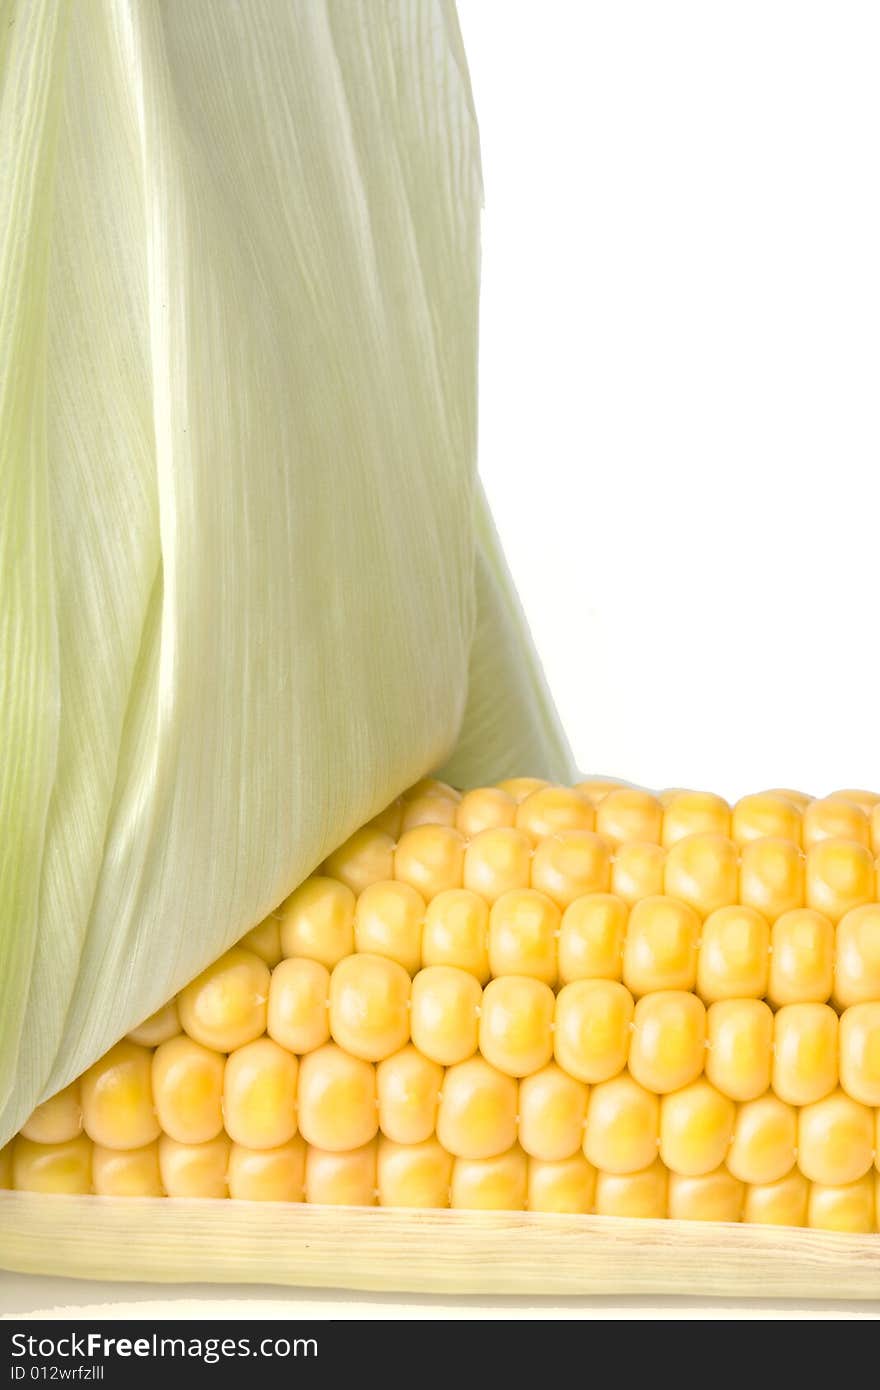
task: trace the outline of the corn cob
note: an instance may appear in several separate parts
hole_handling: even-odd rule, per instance
[[[567,789],[524,778],[461,794],[437,781],[422,782],[343,845],[271,916],[71,1085],[39,1107],[0,1156],[0,1186],[42,1192],[188,1196],[412,1207],[451,1207],[752,1222],[855,1232],[879,1229],[876,1197],[880,1114],[880,914],[875,857],[880,851],[880,796],[846,791],[817,801],[785,790],[746,797],[732,808],[718,797],[683,790],[660,795],[595,780]]]

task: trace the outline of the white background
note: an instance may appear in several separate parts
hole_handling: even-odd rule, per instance
[[[880,509],[880,8],[872,3],[732,0],[458,0],[481,131],[485,188],[481,371],[481,468],[511,567],[578,764],[650,786],[699,785],[733,796],[776,784],[821,793],[843,786],[880,787],[877,540]]]

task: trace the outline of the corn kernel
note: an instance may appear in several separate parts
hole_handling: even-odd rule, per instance
[[[331,1043],[303,1057],[300,1063],[298,1085],[298,1125],[307,1143],[337,1152],[361,1147],[374,1137],[378,1128],[375,1068],[368,1062],[353,1056]]]
[[[181,1032],[177,1001],[176,997],[127,1034],[128,1040],[141,1045],[155,1047],[175,1036]]]
[[[615,844],[630,841],[645,843],[659,843],[662,831],[663,809],[656,797],[649,793],[635,788],[619,788],[608,792],[596,807],[595,820],[596,831]]]
[[[874,1161],[874,1116],[872,1110],[852,1099],[840,1089],[819,1101],[802,1107],[799,1113],[798,1136],[798,1166],[809,1180],[826,1185],[844,1185],[855,1181],[869,1171]]]
[[[226,1052],[255,1039],[265,1031],[270,977],[269,969],[259,956],[234,946],[185,988],[178,996],[179,1014],[184,1031],[195,1041],[216,1051]]]
[[[407,971],[398,963],[378,955],[358,954],[341,961],[331,973],[329,997],[329,1018],[331,1035],[336,1043],[354,1056],[369,1061],[378,1061],[403,1047],[409,1039],[409,1009],[411,981]]]
[[[447,1151],[459,1157],[476,1159],[492,1157],[506,1152],[516,1140],[517,1116],[517,1084],[514,1079],[500,1072],[479,1056],[449,1068],[446,1073],[437,1118],[437,1137]]]
[[[557,976],[557,937],[560,929],[561,915],[555,904],[543,894],[530,888],[507,893],[497,900],[490,911],[488,944],[490,972],[495,977],[507,975],[528,975],[551,985],[555,983]]]
[[[783,793],[768,792],[743,797],[733,808],[731,828],[731,837],[739,846],[751,840],[770,837],[790,841],[799,846],[801,842],[801,809]]]
[[[483,830],[471,840],[464,854],[464,887],[481,895],[491,904],[504,894],[516,889],[524,889],[529,887],[532,847],[527,835],[511,827]]]
[[[666,894],[680,899],[691,906],[704,917],[719,908],[736,903],[738,895],[738,857],[736,847],[732,841],[713,834],[691,836],[678,842],[667,851],[664,880],[664,890]]]
[[[329,970],[354,951],[354,929],[355,895],[350,888],[334,879],[322,876],[313,876],[305,881],[286,901],[280,909],[282,950],[286,957],[303,957],[316,960]]]
[[[444,1072],[441,1066],[425,1057],[411,1044],[399,1052],[379,1063],[376,1069],[376,1078],[380,1126],[384,1135],[394,1142],[406,1145],[418,1144],[429,1138],[434,1132]]]
[[[12,1144],[12,1186],[17,1190],[47,1193],[83,1194],[92,1191],[91,1164],[93,1146],[87,1135],[81,1134],[70,1140],[56,1144],[44,1144],[36,1143],[19,1135]]]
[[[729,999],[762,999],[766,991],[768,978],[770,930],[766,919],[754,909],[741,906],[731,906],[712,912],[703,924],[698,961],[696,988],[706,1004]]]
[[[722,1222],[740,1222],[745,1198],[745,1185],[737,1179],[724,1167],[720,1166],[713,1172],[701,1175],[689,1176],[670,1171],[668,1182],[668,1215],[671,1219]]]
[[[152,1056],[152,1089],[158,1120],[162,1131],[183,1144],[198,1144],[215,1138],[224,1127],[222,1105],[225,1057],[182,1035],[160,1045]]]
[[[456,1158],[453,1164],[450,1199],[452,1208],[509,1211],[525,1209],[527,1200],[528,1162],[526,1156],[517,1145],[502,1154],[482,1159]]]
[[[874,806],[871,811],[869,817],[871,844],[872,851],[875,855],[880,854],[880,806]]]
[[[635,997],[658,990],[692,990],[695,984],[697,969],[697,945],[700,934],[700,920],[695,911],[684,903],[668,897],[650,897],[636,903],[630,913],[623,954],[623,982]]]
[[[734,1123],[733,1140],[727,1156],[727,1166],[733,1175],[749,1184],[770,1184],[785,1176],[794,1166],[797,1155],[797,1111],[769,1091],[764,1096],[740,1105]]]
[[[227,1175],[231,1145],[227,1134],[221,1134],[209,1142],[193,1145],[182,1144],[163,1133],[159,1138],[158,1149],[159,1168],[162,1185],[168,1197],[224,1198],[228,1196]]]
[[[535,790],[518,805],[514,824],[536,842],[545,837],[554,835],[566,830],[594,830],[595,814],[590,802],[574,789],[560,786],[548,786]]]
[[[562,909],[584,894],[608,891],[611,883],[611,850],[610,843],[592,832],[583,830],[567,830],[541,840],[535,849],[531,864],[531,886],[547,895]]]
[[[656,1159],[659,1142],[660,1099],[639,1085],[627,1072],[592,1088],[588,1102],[583,1144],[583,1150],[588,1160],[598,1168],[609,1173],[637,1173],[648,1167]]]
[[[403,801],[405,805],[426,796],[434,797],[447,800],[457,804],[461,801],[461,793],[448,783],[433,777],[424,777],[403,793]]]
[[[13,1152],[14,1140],[0,1148],[0,1190],[6,1190],[11,1188],[13,1183]]]
[[[575,784],[574,790],[584,797],[595,807],[611,792],[619,789],[628,785],[618,779],[592,777],[583,780]]]
[[[814,800],[804,809],[802,822],[803,846],[805,850],[822,840],[832,838],[844,839],[870,847],[870,826],[868,816],[857,806],[837,797]]]
[[[403,833],[397,845],[394,866],[394,878],[411,884],[428,903],[441,892],[462,887],[465,839],[455,827],[424,825]]]
[[[122,1149],[140,1148],[156,1139],[161,1131],[154,1112],[151,1079],[152,1053],[147,1049],[124,1040],[115,1045],[82,1076],[81,1097],[83,1126],[90,1139],[104,1147]]]
[[[597,1214],[607,1216],[645,1218],[664,1218],[667,1212],[668,1172],[658,1159],[649,1167],[640,1172],[623,1175],[599,1171],[597,1175],[595,1194],[595,1209]]]
[[[526,976],[506,976],[490,981],[483,993],[479,1027],[479,1047],[484,1058],[499,1070],[515,1077],[525,1077],[545,1066],[553,1055],[553,1025],[556,1000],[551,988],[537,979]]]
[[[489,913],[488,905],[481,897],[467,890],[459,889],[441,893],[428,905],[422,936],[422,966],[450,966],[466,970],[482,984],[489,979],[488,935]]]
[[[402,824],[404,804],[402,798],[398,797],[393,801],[376,816],[372,818],[368,824],[375,828],[389,835],[396,841],[399,836]]]
[[[838,839],[826,839],[814,844],[807,852],[806,875],[806,905],[822,912],[836,925],[848,911],[872,900],[875,890],[874,864],[870,851],[863,846]]]
[[[297,1131],[296,1094],[299,1065],[296,1057],[267,1036],[237,1049],[228,1058],[224,1077],[223,1106],[225,1128],[233,1141],[253,1149],[273,1149],[288,1143]]]
[[[502,791],[507,795],[518,805],[534,792],[551,785],[544,779],[529,777],[506,779],[498,784],[498,789]]]
[[[326,859],[320,871],[322,875],[338,880],[344,884],[357,896],[374,883],[392,878],[395,840],[390,834],[379,829],[374,825],[366,825],[357,831]]]
[[[580,980],[564,986],[556,998],[554,1045],[556,1061],[570,1075],[589,1084],[595,1084],[609,1079],[626,1067],[635,1002],[628,990],[619,982],[602,980]]]
[[[442,1208],[449,1205],[449,1193],[452,1179],[453,1157],[445,1151],[436,1139],[428,1138],[420,1143],[400,1144],[383,1137],[379,1140],[377,1164],[378,1198],[380,1205],[404,1208]]]
[[[873,903],[852,909],[843,916],[837,928],[835,946],[834,987],[835,1000],[839,1007],[845,1008],[854,1004],[880,1000],[880,904]]]
[[[807,1225],[811,1228],[850,1234],[873,1233],[876,1229],[876,1220],[873,1181],[869,1175],[849,1184],[838,1186],[827,1186],[815,1183],[811,1186],[808,1201]]]
[[[773,1089],[782,1100],[797,1106],[807,1105],[830,1093],[838,1083],[838,1017],[833,1009],[823,1003],[790,1004],[779,1009],[775,1017],[772,1080]]]
[[[375,954],[397,962],[412,976],[421,967],[422,939],[422,926],[426,911],[426,904],[420,894],[407,883],[383,880],[375,883],[362,891],[356,905],[354,924],[355,950],[359,953]]]
[[[664,890],[666,851],[656,844],[645,844],[632,842],[619,845],[613,859],[611,875],[611,891],[627,904],[631,905],[643,898],[662,894]]]
[[[431,793],[405,801],[401,827],[401,833],[426,825],[441,825],[454,828],[459,804],[444,796]]]
[[[711,834],[730,837],[731,811],[727,802],[714,794],[696,791],[678,790],[669,794],[664,804],[661,843],[666,848],[693,834]]]
[[[519,1144],[530,1157],[550,1162],[566,1159],[581,1149],[589,1091],[586,1086],[569,1075],[553,1062],[521,1080],[519,1091]]]
[[[158,1143],[154,1142],[138,1149],[126,1150],[108,1149],[95,1145],[92,1154],[92,1188],[97,1195],[122,1197],[156,1197],[165,1195],[159,1170]]]
[[[62,1143],[75,1138],[82,1130],[82,1115],[79,1080],[78,1079],[37,1107],[19,1131],[26,1138],[38,1143],[49,1144]]]
[[[565,1159],[555,1160],[529,1159],[528,1172],[527,1206],[530,1211],[576,1214],[587,1214],[592,1211],[595,1198],[596,1170],[579,1152]]]
[[[311,1145],[307,1148],[305,1162],[305,1199],[310,1204],[368,1206],[376,1204],[377,1174],[377,1143],[372,1141],[362,1146],[344,1152],[323,1150]]]
[[[694,1082],[702,1072],[705,1059],[706,1010],[703,1004],[695,995],[677,991],[664,991],[643,996],[636,1005],[629,1061],[630,1070],[635,1079],[647,1089],[662,1095]]]
[[[772,838],[747,841],[740,849],[740,877],[739,898],[742,905],[759,911],[771,924],[784,913],[803,907],[805,899],[805,860],[802,851],[793,842]]]
[[[611,894],[590,894],[577,899],[566,908],[562,916],[558,946],[558,969],[560,981],[564,984],[580,979],[621,979],[623,946],[627,922],[627,908],[621,899]]]
[[[771,936],[772,951],[767,998],[776,1006],[797,1003],[824,1003],[832,993],[834,961],[834,929],[827,917],[812,909],[800,909],[784,914],[774,923]]]
[[[291,1052],[304,1054],[324,1045],[330,1038],[329,1015],[330,974],[326,966],[314,960],[303,958],[288,958],[279,963],[272,973],[269,991],[267,1025],[267,1032],[273,1040]]]
[[[839,1034],[840,1056],[839,1069],[841,1088],[855,1100],[870,1106],[880,1106],[880,1002],[855,1004],[845,1011],[840,1019]]]
[[[482,994],[478,981],[468,972],[449,966],[434,966],[423,969],[413,980],[410,1022],[413,1043],[424,1056],[443,1066],[451,1066],[472,1056],[477,1049],[479,1016]]]
[[[792,804],[802,813],[807,806],[815,797],[801,791],[788,788],[773,788],[761,794],[775,798],[780,798]]]
[[[512,797],[498,787],[486,787],[475,789],[466,793],[457,809],[455,826],[465,837],[473,837],[485,830],[513,826],[516,812],[516,803]]]
[[[228,1167],[228,1180],[229,1196],[234,1199],[294,1202],[303,1202],[304,1192],[306,1144],[301,1135],[297,1134],[292,1140],[275,1148],[255,1149],[236,1144],[232,1144]]]
[[[742,1219],[747,1223],[798,1227],[805,1226],[807,1219],[807,1209],[810,1185],[799,1169],[793,1168],[788,1174],[772,1183],[750,1185],[746,1187],[745,1200]]]
[[[660,1110],[660,1157],[669,1170],[685,1176],[699,1176],[711,1173],[724,1162],[731,1142],[736,1111],[735,1103],[703,1078],[676,1092],[663,1097]]]
[[[240,945],[245,949],[260,957],[271,969],[278,964],[282,957],[280,927],[280,916],[270,915],[248,932],[241,940]]]
[[[874,809],[880,802],[880,794],[859,789],[844,789],[831,793],[826,800],[833,801],[842,800],[858,807],[869,819]]]
[[[724,1094],[736,1101],[748,1101],[761,1095],[770,1087],[774,1025],[774,1016],[766,1003],[755,999],[731,1000],[713,1003],[707,1011],[707,1034],[708,1046],[705,1067],[707,1079]]]

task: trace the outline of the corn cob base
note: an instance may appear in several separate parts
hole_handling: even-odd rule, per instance
[[[850,1274],[834,1292],[877,1296],[880,1108],[880,922],[875,855],[880,847],[880,796],[848,791],[818,801],[787,791],[745,798],[733,808],[710,794],[676,791],[659,796],[601,781],[560,789],[524,779],[462,795],[438,782],[423,782],[339,849],[280,909],[74,1084],[39,1108],[0,1158],[0,1260],[10,1268],[41,1268],[33,1227],[70,1207],[86,1214],[96,1253],[85,1270],[75,1235],[68,1270],[55,1225],[49,1266],[53,1271],[128,1278],[246,1278],[244,1250],[259,1242],[254,1279],[331,1285],[519,1291],[668,1291],[673,1236],[677,1287],[728,1293],[753,1259],[761,1291],[828,1293],[829,1264],[845,1257]],[[150,1233],[133,1252],[129,1221],[116,1225],[124,1198],[150,1210]],[[228,1274],[217,1266],[220,1227],[233,1239]],[[366,1261],[366,1250],[394,1254],[394,1270]],[[775,1285],[771,1251],[784,1251]],[[367,1263],[350,1262],[354,1241]]]

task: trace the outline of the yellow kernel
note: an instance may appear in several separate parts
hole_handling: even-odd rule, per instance
[[[382,1137],[378,1144],[377,1183],[380,1205],[403,1208],[442,1208],[449,1205],[449,1192],[452,1179],[453,1157],[432,1137],[418,1143],[401,1144]]]
[[[389,835],[395,842],[399,837],[402,823],[404,803],[402,798],[398,797],[368,822],[370,826]]]
[[[687,903],[704,917],[717,909],[736,903],[738,899],[738,858],[736,846],[732,841],[714,834],[694,835],[679,841],[667,851],[664,881],[664,892]]]
[[[684,903],[672,898],[659,896],[644,899],[632,906],[625,940],[623,958],[623,981],[635,997],[657,990],[692,990],[695,984],[697,968],[697,945],[700,934],[700,920],[695,911]]]
[[[605,1172],[623,1174],[640,1172],[649,1166],[657,1156],[659,1137],[660,1099],[642,1087],[627,1072],[592,1088],[588,1103],[582,1150],[591,1163]]]
[[[340,881],[357,896],[376,882],[389,880],[393,878],[395,841],[392,836],[373,825],[366,825],[357,831],[325,860],[320,872],[325,876]]]
[[[303,958],[288,958],[279,963],[272,973],[269,990],[267,1032],[273,1040],[291,1052],[305,1054],[325,1044],[330,1036],[328,1003],[329,999],[330,974],[326,966],[314,960]]]
[[[810,1184],[796,1167],[787,1174],[771,1183],[750,1185],[746,1186],[745,1201],[742,1219],[746,1223],[800,1227],[806,1225],[808,1200]]]
[[[672,1094],[663,1095],[660,1113],[660,1158],[671,1171],[687,1176],[699,1176],[711,1173],[724,1162],[731,1141],[736,1111],[736,1104],[703,1078]]]
[[[729,999],[713,1003],[707,1011],[707,1034],[708,1046],[705,1067],[707,1079],[724,1094],[737,1101],[747,1101],[762,1095],[770,1086],[774,1025],[774,1018],[771,1010],[765,1002],[755,999]]]
[[[421,826],[430,825],[455,826],[458,808],[458,803],[444,796],[431,793],[405,801],[401,827],[402,833]]]
[[[874,864],[871,853],[867,848],[847,840],[825,839],[814,844],[807,852],[806,875],[806,905],[822,912],[836,925],[849,910],[873,900],[875,888]]]
[[[757,1184],[772,1183],[785,1176],[794,1165],[797,1155],[797,1110],[768,1091],[764,1096],[740,1105],[734,1123],[733,1140],[727,1156],[727,1166],[734,1175],[746,1183]]]
[[[80,1092],[80,1084],[77,1080],[38,1106],[21,1128],[21,1134],[26,1138],[42,1144],[55,1144],[74,1139],[82,1130],[82,1116]]]
[[[662,991],[643,996],[636,1005],[629,1063],[632,1075],[644,1087],[659,1094],[665,1094],[695,1081],[702,1072],[705,1058],[706,1011],[702,1002],[693,994],[677,991]]]
[[[712,834],[729,838],[731,823],[731,811],[728,803],[718,796],[704,792],[683,790],[671,792],[664,804],[661,843],[666,848],[693,834]]]
[[[722,1165],[707,1174],[689,1176],[670,1171],[668,1182],[668,1215],[670,1219],[722,1222],[737,1222],[741,1220],[745,1197],[745,1185],[737,1179]]]
[[[566,908],[562,916],[558,946],[558,969],[560,981],[564,984],[580,979],[621,979],[623,944],[627,921],[627,907],[621,899],[611,894],[590,894],[577,899]]]
[[[534,792],[550,785],[545,779],[529,777],[520,777],[505,780],[498,784],[498,789],[507,795],[518,805]]]
[[[557,938],[562,917],[557,906],[543,894],[533,889],[523,889],[504,894],[492,907],[489,919],[489,961],[491,974],[496,977],[511,974],[529,975],[550,985],[555,983],[557,976]]]
[[[427,908],[422,937],[422,966],[450,966],[466,970],[482,984],[490,978],[488,950],[489,909],[487,904],[481,897],[467,890],[460,889],[445,892],[434,898]]]
[[[633,998],[620,982],[601,980],[579,980],[567,985],[559,992],[556,1001],[554,1047],[556,1062],[571,1075],[589,1084],[595,1084],[609,1079],[626,1067],[634,1010]]]
[[[281,908],[281,944],[285,957],[303,957],[316,960],[329,970],[354,951],[354,930],[355,894],[344,884],[328,877],[314,876],[305,881],[286,901]]]
[[[384,880],[373,884],[362,891],[356,905],[354,924],[355,948],[357,952],[379,955],[397,962],[412,976],[421,966],[422,939],[422,926],[426,911],[426,904],[420,894],[407,883]]]
[[[485,830],[513,826],[516,812],[516,803],[512,797],[498,787],[484,787],[471,790],[464,795],[457,809],[455,825],[457,829],[467,837],[473,837]]]
[[[798,1119],[798,1166],[809,1180],[826,1185],[844,1185],[855,1181],[869,1171],[874,1160],[875,1125],[873,1111],[848,1096],[839,1089],[817,1102],[801,1107]]]
[[[229,1051],[258,1037],[265,1031],[270,977],[268,966],[256,954],[235,946],[188,985],[177,997],[182,1028],[193,1040],[217,1051]]]
[[[231,1145],[227,1135],[222,1133],[215,1138],[204,1143],[192,1145],[182,1144],[165,1134],[160,1136],[158,1147],[159,1168],[162,1185],[168,1197],[223,1198],[228,1197],[227,1176]]]
[[[516,827],[526,832],[536,842],[546,836],[552,836],[562,831],[575,829],[593,830],[595,817],[594,811],[589,801],[572,788],[557,786],[547,786],[535,790],[518,805],[515,818]]]
[[[338,1151],[359,1148],[373,1138],[378,1128],[378,1121],[375,1068],[368,1062],[353,1056],[331,1043],[303,1057],[300,1063],[298,1085],[298,1126],[306,1141],[318,1147]]]
[[[622,788],[609,791],[596,808],[595,824],[597,832],[617,844],[627,841],[634,841],[642,843],[659,843],[662,831],[663,809],[656,797],[650,793],[634,788]]]
[[[323,1150],[315,1146],[308,1146],[305,1159],[305,1199],[309,1204],[367,1206],[375,1205],[377,1181],[377,1143],[373,1140],[360,1147],[342,1152]]]
[[[461,793],[448,783],[432,777],[425,777],[411,787],[403,793],[403,803],[408,804],[426,796],[435,797],[447,800],[457,804],[461,799]]]
[[[802,822],[803,846],[806,850],[823,839],[836,838],[855,842],[870,848],[870,824],[868,816],[861,808],[840,798],[839,794],[835,797],[814,800],[804,809]]]
[[[450,966],[431,966],[417,973],[412,986],[410,1026],[414,1045],[427,1058],[443,1066],[451,1066],[472,1056],[478,1046],[478,1023],[482,992],[479,982],[468,972]]]
[[[0,1148],[0,1190],[7,1190],[13,1187],[13,1167],[12,1163],[14,1140]]]
[[[563,1160],[578,1152],[581,1146],[589,1092],[585,1085],[569,1075],[553,1062],[521,1080],[519,1091],[519,1143],[526,1153],[535,1158],[547,1161]]]
[[[92,1190],[91,1163],[93,1146],[87,1135],[81,1134],[70,1140],[56,1144],[40,1144],[19,1135],[12,1144],[12,1185],[16,1190],[49,1193],[87,1194]]]
[[[880,802],[880,794],[860,789],[844,789],[832,792],[826,800],[831,801],[844,801],[856,806],[869,818],[874,809]]]
[[[880,1002],[854,1004],[841,1015],[839,1030],[840,1062],[840,1081],[842,1089],[855,1100],[870,1106],[880,1106]]]
[[[333,970],[330,981],[330,1031],[335,1042],[355,1057],[377,1062],[402,1048],[409,1039],[409,1008],[411,981],[407,971],[398,963],[378,955],[358,954],[342,960]]]
[[[453,1164],[450,1204],[453,1208],[465,1209],[514,1211],[525,1209],[527,1198],[528,1162],[526,1156],[518,1146],[513,1146],[503,1154],[483,1159],[456,1158]]]
[[[228,1058],[224,1077],[223,1108],[225,1127],[232,1141],[254,1149],[273,1149],[290,1142],[297,1130],[296,1103],[297,1078],[299,1065],[296,1057],[267,1036],[237,1049]]]
[[[546,1065],[553,1055],[553,1023],[556,1000],[551,988],[537,979],[526,976],[506,976],[490,981],[483,992],[479,1027],[479,1047],[484,1058],[499,1070],[516,1077],[528,1076]]]
[[[533,888],[545,894],[563,909],[580,896],[590,893],[607,891],[611,884],[611,843],[588,830],[565,830],[541,840],[536,847],[531,863],[531,884]]]
[[[812,795],[788,788],[773,788],[762,794],[773,798],[779,798],[790,803],[802,813],[809,803],[814,799]]]
[[[516,1139],[517,1117],[517,1082],[499,1071],[478,1056],[447,1069],[437,1119],[437,1137],[447,1151],[463,1158],[489,1158],[503,1153],[510,1148]]]
[[[750,840],[742,845],[740,851],[740,903],[758,911],[771,923],[785,913],[803,907],[805,899],[805,873],[803,856],[797,845],[790,841],[772,838]]]
[[[781,1099],[793,1105],[802,1106],[817,1101],[834,1089],[838,1080],[838,1016],[828,1005],[817,1003],[785,1005],[775,1014],[772,1088]]]
[[[376,1076],[380,1126],[384,1135],[395,1142],[405,1145],[417,1144],[429,1138],[434,1132],[439,1101],[444,1074],[442,1066],[426,1058],[411,1044],[379,1063],[376,1069]]]
[[[845,1008],[853,1004],[880,1000],[880,904],[872,903],[847,911],[837,926],[835,947],[834,986],[835,1000],[839,1007]]]
[[[280,915],[270,915],[250,930],[238,944],[261,958],[272,969],[282,958],[280,927]]]
[[[641,844],[634,841],[617,846],[611,873],[611,890],[627,904],[633,904],[643,898],[662,894],[664,890],[666,851],[656,844]]]
[[[479,894],[491,904],[510,890],[528,888],[530,879],[531,843],[524,833],[511,827],[502,827],[479,832],[468,845],[464,857],[464,887]]]
[[[664,1218],[667,1212],[668,1172],[659,1159],[641,1172],[626,1174],[617,1174],[599,1171],[597,1175],[595,1194],[595,1209],[597,1214],[607,1216],[645,1218]]]
[[[465,841],[460,832],[453,827],[424,825],[405,832],[398,842],[395,854],[394,877],[409,884],[428,902],[442,892],[462,887]]]
[[[154,1112],[151,1078],[152,1052],[124,1039],[112,1048],[83,1075],[81,1082],[81,1097],[83,1126],[90,1139],[104,1147],[122,1149],[140,1148],[156,1139],[161,1131]]]
[[[873,1233],[876,1229],[874,1185],[871,1176],[867,1175],[847,1185],[829,1186],[813,1183],[810,1189],[808,1202],[807,1225],[811,1228],[850,1234]]]
[[[530,1157],[528,1165],[527,1208],[532,1211],[574,1214],[587,1214],[592,1211],[595,1198],[596,1170],[585,1158],[581,1152],[560,1160],[546,1160]]]
[[[162,1130],[181,1143],[196,1144],[212,1140],[223,1128],[222,1104],[225,1056],[202,1046],[182,1034],[160,1045],[152,1056],[152,1089],[158,1120]]]
[[[306,1143],[299,1134],[288,1142],[275,1148],[253,1149],[236,1143],[232,1145],[228,1167],[228,1180],[229,1196],[234,1199],[271,1201],[302,1202],[304,1197]]]
[[[120,1197],[157,1197],[165,1195],[159,1169],[158,1142],[153,1142],[139,1149],[127,1150],[117,1150],[94,1146],[92,1157],[92,1188],[97,1195]]]
[[[729,999],[762,999],[766,991],[768,978],[770,930],[766,919],[754,909],[737,905],[719,909],[708,917],[703,925],[699,953],[696,989],[706,1003]]]
[[[772,950],[767,997],[774,1006],[796,1003],[824,1003],[832,993],[834,962],[834,928],[826,916],[812,909],[798,909],[782,915],[773,925],[771,938]]]
[[[801,814],[799,806],[784,794],[768,792],[743,797],[733,808],[731,828],[731,838],[740,845],[752,840],[770,837],[791,841],[798,846],[801,842]]]
[[[141,1045],[154,1047],[181,1033],[181,1028],[176,998],[158,1010],[140,1025],[127,1035],[128,1040]]]
[[[584,797],[595,807],[611,792],[626,786],[627,784],[618,779],[592,777],[583,780],[575,784],[574,790]]]

